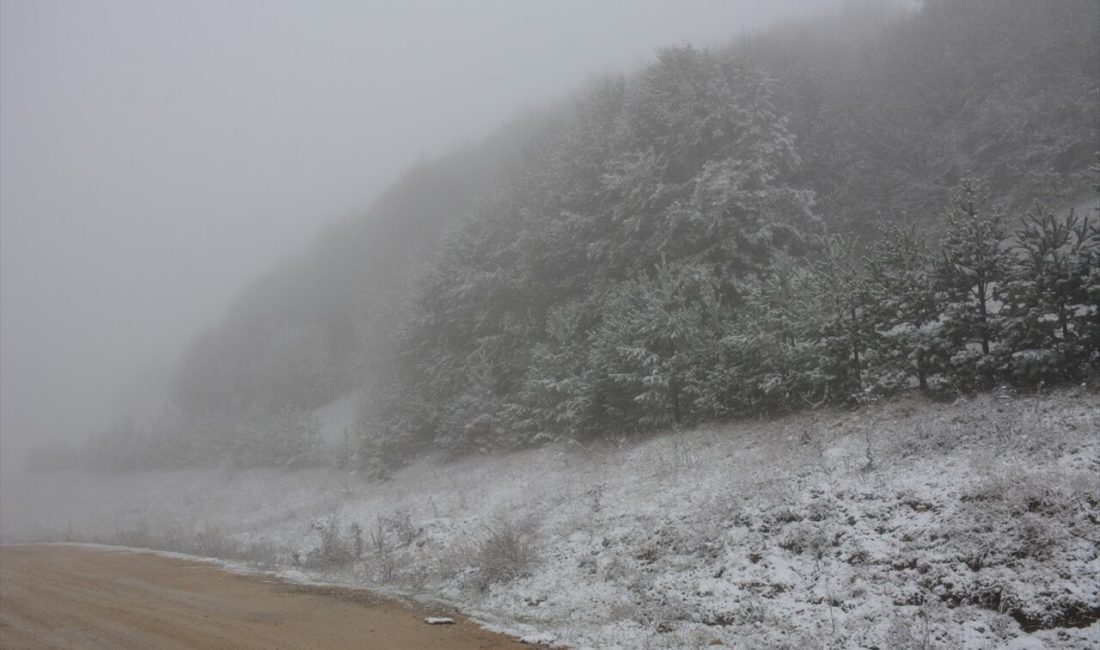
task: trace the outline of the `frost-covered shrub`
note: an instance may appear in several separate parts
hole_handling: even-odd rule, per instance
[[[423,529],[413,524],[411,514],[407,511],[402,509],[398,509],[389,516],[381,518],[379,523],[393,534],[399,547],[408,546],[417,540],[423,532]]]
[[[432,575],[445,573],[449,576],[454,575],[454,571],[440,569],[438,559],[430,561],[425,560],[419,549],[428,543],[423,527],[414,524],[410,513],[403,509],[398,509],[390,515],[376,517],[367,531],[352,529],[353,547],[357,545],[362,549],[355,557],[363,560],[361,570],[367,580],[384,584],[421,585]]]
[[[502,518],[493,525],[486,525],[487,534],[478,545],[475,558],[477,571],[475,586],[483,590],[496,583],[505,583],[526,575],[537,559],[537,551],[535,539],[537,533],[536,526],[531,522],[516,522]]]
[[[307,564],[323,568],[333,568],[347,565],[356,559],[355,528],[349,528],[349,535],[345,537],[341,520],[334,514],[322,522],[313,524],[311,528],[319,534],[319,540],[317,545],[305,560]]]

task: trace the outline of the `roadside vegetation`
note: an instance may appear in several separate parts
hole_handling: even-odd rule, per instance
[[[486,621],[532,639],[552,640],[579,648],[684,648],[720,642],[730,647],[978,648],[1009,647],[1089,648],[1100,633],[1100,408],[1092,390],[1072,388],[1021,395],[1007,389],[945,403],[911,394],[852,411],[825,407],[797,414],[584,445],[565,441],[511,454],[417,461],[384,482],[368,482],[331,468],[268,469],[196,468],[116,475],[70,470],[39,476],[34,518],[5,506],[4,541],[69,539],[165,549],[228,559],[295,579],[334,582],[446,601]]]

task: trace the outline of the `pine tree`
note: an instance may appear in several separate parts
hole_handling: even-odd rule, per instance
[[[1072,271],[1076,276],[1082,278],[1081,296],[1083,303],[1076,313],[1078,326],[1088,349],[1094,372],[1100,372],[1100,214],[1098,214],[1089,234],[1090,245],[1084,249],[1084,254],[1079,256],[1074,260]],[[1098,152],[1092,170],[1100,180],[1100,152]],[[1100,181],[1093,187],[1100,196]],[[1100,213],[1100,207],[1096,211]]]
[[[864,389],[864,374],[868,350],[872,349],[875,335],[873,324],[868,312],[868,298],[865,271],[856,255],[855,241],[834,235],[823,238],[820,256],[811,266],[807,287],[815,307],[806,325],[822,349],[817,366],[829,378],[830,398],[846,401],[856,398]]]
[[[914,225],[906,226],[883,222],[879,226],[879,238],[872,246],[866,263],[868,270],[868,294],[870,309],[878,335],[880,381],[892,388],[903,386],[909,377],[916,377],[919,388],[927,390],[929,376],[938,370],[941,364],[942,347],[939,343],[939,306],[936,299],[931,259],[924,240],[920,238]]]
[[[823,346],[813,325],[818,314],[813,275],[806,267],[805,260],[779,253],[766,271],[757,276],[751,276],[739,284],[740,300],[730,322],[724,323],[724,334],[719,343],[719,358],[709,372],[707,399],[715,415],[775,413],[822,401],[828,395],[829,381],[821,364]]]
[[[597,394],[592,398],[612,417],[628,428],[639,425],[646,428],[682,423],[694,414],[694,398],[698,396],[700,376],[707,366],[704,356],[717,339],[718,299],[714,279],[705,267],[675,265],[663,261],[652,273],[622,285],[608,297],[602,322],[593,333],[589,361],[596,379],[592,384]]]
[[[1079,319],[1088,313],[1087,281],[1089,261],[1097,247],[1096,228],[1087,217],[1080,219],[1072,209],[1064,218],[1038,206],[1027,215],[1014,235],[1014,250],[1017,254],[1005,292],[1007,312],[1005,342],[1013,354],[1011,370],[1017,379],[1033,382],[1042,379],[1051,380],[1074,375],[1078,360],[1087,358],[1087,343]]]
[[[1011,262],[1011,256],[1004,244],[1006,228],[1003,212],[987,208],[985,192],[976,181],[962,180],[953,195],[950,209],[943,215],[947,231],[941,243],[941,254],[937,270],[939,283],[945,295],[944,331],[955,351],[952,361],[961,380],[991,379],[996,370],[996,365],[991,356],[993,345],[999,334],[999,293]],[[970,348],[977,344],[979,353]]]
[[[545,436],[557,432],[576,437],[596,431],[602,423],[598,409],[593,408],[594,389],[592,383],[593,369],[589,361],[589,344],[584,322],[589,319],[584,313],[589,310],[585,305],[574,302],[554,308],[548,318],[546,340],[535,345],[529,370],[519,397],[523,410],[522,420],[519,424],[535,431],[537,436]]]

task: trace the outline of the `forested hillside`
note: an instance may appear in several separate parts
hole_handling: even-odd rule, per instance
[[[362,412],[356,437],[360,463],[395,462],[429,446],[456,453],[523,446],[548,438],[622,434],[709,420],[789,411],[827,402],[852,404],[905,389],[970,392],[1001,383],[1029,386],[1094,378],[1100,364],[1100,220],[1087,209],[1068,215],[1066,207],[1097,195],[1100,173],[1100,5],[1095,0],[930,0],[908,15],[876,3],[861,3],[832,16],[744,37],[723,50],[666,47],[640,72],[602,79],[553,116],[520,122],[488,142],[416,169],[384,195],[365,217],[335,226],[303,256],[262,280],[238,300],[219,327],[197,339],[180,365],[171,407],[153,427],[112,431],[91,448],[107,464],[184,463],[230,458],[244,464],[309,462],[316,426],[310,413],[341,395],[357,393]]]
[[[934,228],[956,182],[967,176],[983,178],[996,202],[1018,217],[1037,200],[1058,203],[1059,199],[1079,197],[1085,189],[1087,166],[1099,148],[1097,79],[1100,74],[1100,8],[1089,2],[962,0],[930,0],[906,20],[874,30],[892,15],[873,3],[859,3],[833,21],[811,20],[750,39],[740,50],[749,61],[766,69],[774,81],[779,104],[788,115],[802,161],[802,178],[816,192],[818,213],[842,230],[865,228],[879,216]]]
[[[366,427],[385,443],[400,439],[461,450],[524,444],[547,434],[587,435],[633,431],[716,418],[782,411],[828,401],[850,402],[911,386],[974,389],[1005,381],[1025,384],[1076,379],[1096,369],[1099,239],[1094,215],[1053,216],[1051,200],[1092,190],[1085,174],[1089,154],[1097,148],[1097,33],[1080,18],[1097,10],[1082,4],[942,2],[888,27],[859,48],[836,42],[787,49],[797,31],[780,31],[718,53],[685,48],[665,49],[641,75],[604,83],[463,226],[424,285],[403,346],[403,374],[380,424]],[[943,232],[943,239],[924,240],[924,231]]]
[[[236,300],[218,325],[196,338],[178,365],[166,404],[160,404],[159,418],[125,419],[82,449],[39,449],[32,457],[32,464],[43,467],[77,464],[90,460],[100,466],[174,465],[228,458],[245,465],[313,460],[317,424],[310,411],[352,391],[384,381],[382,372],[395,352],[394,338],[422,269],[449,225],[489,188],[497,174],[547,122],[548,116],[532,112],[510,123],[485,141],[467,146],[447,156],[419,164],[377,199],[366,215],[334,224],[302,253],[257,281]]]

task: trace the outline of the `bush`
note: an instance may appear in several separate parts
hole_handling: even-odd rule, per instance
[[[501,520],[494,526],[486,526],[488,534],[480,543],[477,549],[477,569],[476,586],[483,590],[496,583],[505,583],[526,575],[537,559],[536,546],[534,540],[537,530],[531,522],[519,523],[508,520]]]
[[[323,523],[314,523],[312,527],[320,533],[320,542],[318,547],[309,559],[310,563],[316,566],[327,568],[344,566],[356,560],[356,548],[355,527],[350,529],[350,539],[344,539],[341,533],[341,521],[334,513]]]

